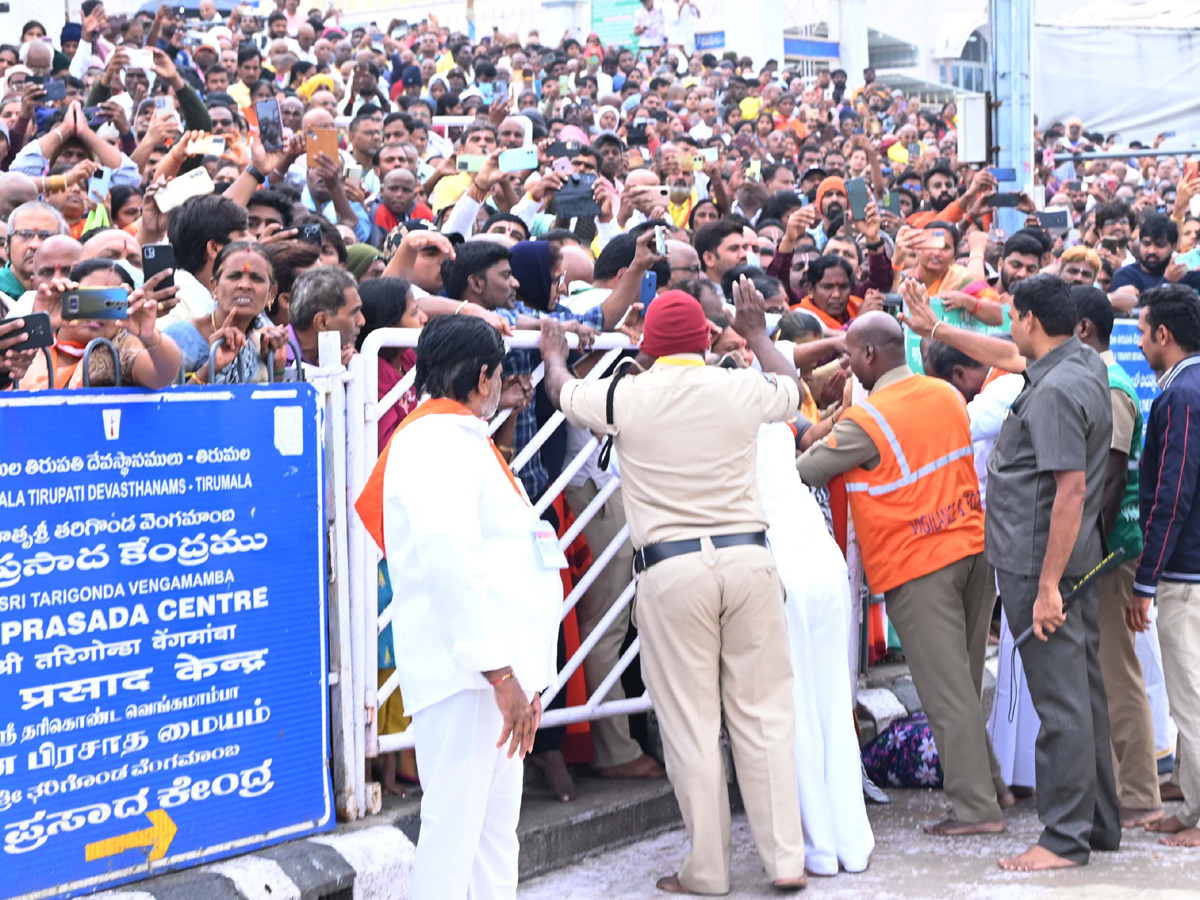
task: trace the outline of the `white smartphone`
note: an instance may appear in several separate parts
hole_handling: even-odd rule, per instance
[[[363,172],[362,166],[356,165],[352,165],[347,168],[345,178],[346,182],[352,185],[356,188],[361,188],[361,184]]]
[[[155,200],[161,212],[167,213],[193,197],[211,194],[216,189],[206,167],[200,166],[171,181],[155,194]]]

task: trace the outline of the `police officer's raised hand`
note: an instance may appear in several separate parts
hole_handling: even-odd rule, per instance
[[[765,301],[763,295],[754,285],[752,280],[743,275],[733,284],[733,295],[736,312],[731,324],[734,330],[749,343],[756,339],[766,337]]]
[[[542,318],[541,325],[540,351],[544,360],[560,360],[565,362],[569,351],[569,347],[566,336],[566,330],[560,321],[550,318]]]

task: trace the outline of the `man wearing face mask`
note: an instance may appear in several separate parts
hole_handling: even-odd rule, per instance
[[[465,316],[437,317],[423,329],[417,349],[416,391],[425,398],[402,422],[378,461],[355,508],[384,553],[405,627],[396,667],[407,713],[413,716],[423,793],[421,838],[413,873],[416,900],[440,900],[447,897],[515,897],[518,849],[516,830],[521,803],[524,757],[530,752],[541,716],[540,691],[555,681],[557,636],[562,604],[560,568],[567,566],[550,526],[538,519],[523,488],[488,436],[487,421],[499,409],[505,348],[499,334],[483,321]]]

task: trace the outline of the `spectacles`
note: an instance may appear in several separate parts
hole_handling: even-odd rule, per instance
[[[36,238],[44,241],[60,233],[57,231],[37,230],[25,229],[19,229],[11,232],[11,236],[26,241],[30,241]]]
[[[683,271],[688,272],[694,275],[699,275],[701,271],[701,266],[698,264],[687,266],[671,266],[670,271]]]

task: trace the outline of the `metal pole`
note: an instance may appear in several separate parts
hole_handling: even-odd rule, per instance
[[[1113,159],[1118,160],[1124,160],[1132,158],[1153,157],[1182,156],[1193,155],[1200,152],[1198,149],[1186,150],[1142,150],[1138,149],[1121,152],[1115,151],[1103,152],[1056,153],[1055,158],[1056,164],[1074,161],[1099,160]]]
[[[1034,151],[1031,50],[1033,27],[1033,0],[990,0],[993,44],[991,67],[996,105],[993,132],[997,147],[998,165],[1016,169],[1017,185],[1013,188],[1000,188],[1022,190],[1032,185]],[[1023,227],[1025,214],[1013,209],[996,209],[997,219],[1001,228],[1010,233]]]

